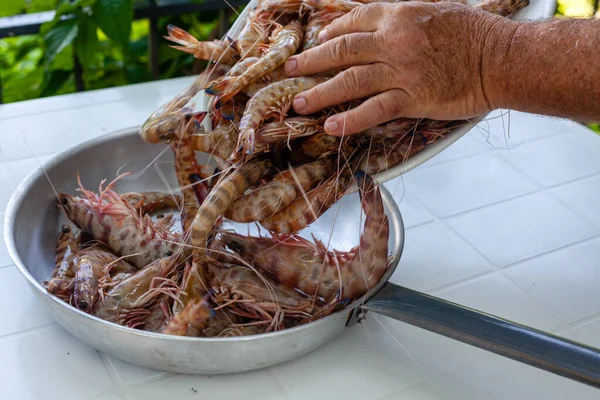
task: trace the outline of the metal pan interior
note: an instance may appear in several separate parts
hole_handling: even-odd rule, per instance
[[[287,360],[316,348],[334,337],[344,328],[351,309],[360,305],[386,282],[397,267],[404,244],[404,227],[400,212],[393,198],[385,187],[381,187],[385,210],[390,222],[390,261],[388,269],[378,285],[361,298],[332,315],[305,325],[278,332],[233,338],[206,338],[176,337],[127,328],[86,314],[47,293],[41,282],[49,278],[54,264],[55,244],[61,225],[67,221],[58,206],[55,192],[75,193],[78,173],[85,188],[96,190],[101,179],[111,180],[119,173],[130,171],[132,175],[122,180],[117,188],[118,192],[155,190],[166,191],[177,187],[172,161],[172,153],[167,146],[144,143],[139,136],[139,128],[133,128],[116,132],[84,143],[55,157],[32,173],[19,185],[8,206],[5,222],[5,241],[13,260],[34,291],[49,307],[56,320],[71,333],[96,348],[129,362],[151,368],[188,373],[224,373],[251,369]],[[345,196],[312,225],[301,232],[301,236],[311,239],[312,235],[321,240],[331,249],[348,250],[358,243],[364,216],[361,211],[358,193],[352,193]],[[293,348],[261,361],[248,342],[263,342],[268,354],[274,348],[289,346],[290,341],[298,341],[299,336],[305,338]],[[257,234],[255,224],[229,224],[228,228],[244,233]],[[239,354],[247,354],[246,361],[230,360],[221,354],[233,351],[232,343]],[[204,361],[189,361],[189,353],[201,353]],[[211,343],[210,352],[201,347]],[[154,349],[154,353],[148,353],[148,348]]]

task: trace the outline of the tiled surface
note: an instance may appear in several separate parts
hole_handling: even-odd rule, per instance
[[[522,195],[536,190],[536,186],[526,177],[501,158],[487,154],[483,154],[442,164],[428,168],[423,168],[406,175],[404,180],[407,189],[418,198],[439,217],[446,217]]]
[[[456,232],[468,241],[496,265],[500,267],[542,254],[548,251],[564,246],[598,235],[598,229],[561,204],[544,191],[530,195],[466,213],[449,219],[448,223]]]
[[[0,398],[25,400],[36,399],[55,399],[72,400],[91,399],[111,390],[112,383],[95,350],[79,341],[58,327],[54,326],[50,328],[25,334],[25,335],[0,338],[0,352],[2,356],[0,366],[0,373],[2,383],[0,387]]]
[[[599,312],[600,292],[597,285],[600,280],[600,238],[553,252],[518,264],[506,271],[506,275],[522,289],[526,291],[536,300],[546,305],[553,313],[562,325],[567,325]]]
[[[278,387],[272,377],[266,371],[252,372],[241,375],[201,376],[180,375],[144,386],[135,386],[125,392],[131,400],[162,400],[167,399],[188,400],[213,398],[218,399],[250,399],[273,400],[285,400],[286,396]]]
[[[486,273],[492,269],[492,265],[478,252],[449,228],[440,223],[432,223],[406,230],[404,251],[399,265],[390,281],[421,291],[428,291],[466,279],[470,277]],[[436,251],[432,251],[432,244],[436,245]],[[448,254],[455,254],[449,258]]]
[[[511,112],[510,123],[490,118],[431,161],[386,185],[398,202],[407,229],[404,253],[393,282],[472,307],[600,347],[599,251],[600,247],[600,139],[572,122]],[[575,398],[584,400],[598,398],[598,392],[576,383],[388,318],[372,315],[323,348],[291,362],[262,371],[224,376],[183,376],[140,368],[98,353],[55,325],[12,265],[2,242],[0,246],[0,387],[0,399],[32,399],[121,400],[223,398],[274,399],[456,399],[465,400],[538,398],[553,399]],[[38,165],[32,154],[43,162],[56,153],[89,138],[142,123],[148,115],[190,84],[190,77],[0,106],[0,218],[14,187]]]
[[[580,180],[560,186],[550,191],[554,195],[561,200],[563,204],[574,211],[579,215],[587,219],[600,230],[600,211],[598,193],[598,188],[600,188],[600,175],[596,175],[592,177]]]
[[[546,331],[554,331],[559,328],[559,324],[551,309],[545,307],[534,299],[530,298],[526,292],[522,290],[501,273],[494,273],[436,293],[436,296],[458,304],[477,309],[490,314],[522,324]]]
[[[54,321],[45,306],[41,304],[34,298],[28,285],[15,266],[11,266],[4,268],[0,268],[0,320],[3,322],[0,325],[0,337],[10,334],[19,332],[46,325],[52,324]]]
[[[537,182],[547,187],[556,185],[600,173],[600,141],[596,134],[584,128],[579,128],[533,142],[525,144],[508,152],[501,154],[504,158],[525,172]]]
[[[334,341],[317,351],[273,369],[277,377],[286,389],[298,399],[330,400],[333,392],[341,398],[366,399],[392,392],[408,384],[416,382],[424,377],[424,372],[409,355],[375,319],[369,317],[364,323],[345,332]],[[301,375],[303,379],[296,379]]]
[[[407,390],[390,397],[389,400],[453,400],[476,399],[495,400],[526,399],[563,400],[567,399],[588,400],[594,400],[598,398],[598,390],[567,380],[563,378],[508,359],[496,357],[487,357],[460,367],[454,372],[439,380],[428,380]]]

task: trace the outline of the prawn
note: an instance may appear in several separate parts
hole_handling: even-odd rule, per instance
[[[200,73],[187,88],[150,115],[143,124],[141,128],[140,135],[145,142],[152,143],[158,143],[172,139],[175,132],[180,126],[182,119],[190,119],[194,114],[186,105],[197,93],[201,91],[206,83],[216,79],[228,72],[229,67],[222,64],[213,64]]]
[[[100,288],[103,278],[108,277],[110,270],[113,266],[119,272],[129,272],[135,269],[125,261],[117,257],[102,246],[93,246],[80,251],[77,261],[75,275],[73,279],[73,297],[74,305],[79,309],[87,313],[91,313],[93,307],[100,295]]]
[[[170,47],[187,53],[192,55],[198,59],[210,61],[216,61],[223,64],[232,65],[236,64],[239,60],[240,56],[236,47],[235,42],[218,40],[208,41],[200,41],[184,30],[171,24],[167,27],[169,35],[164,38],[180,45],[178,46],[171,45]]]
[[[344,168],[340,173],[331,177],[315,188],[306,193],[306,198],[300,197],[293,201],[288,206],[273,214],[261,220],[260,224],[268,230],[272,232],[281,233],[290,233],[299,231],[313,222],[322,215],[335,203],[342,197],[352,181],[350,172],[348,168]]]
[[[136,211],[138,211],[141,215],[153,213],[160,210],[178,208],[179,204],[181,204],[181,196],[169,193],[153,191],[139,193],[135,192],[126,193],[121,195],[121,198],[125,201],[130,203]]]
[[[359,244],[348,252],[328,251],[320,241],[311,242],[295,235],[281,235],[270,238],[264,237],[246,237],[232,233],[223,233],[223,239],[230,248],[246,259],[250,259],[255,267],[269,273],[282,283],[308,294],[318,295],[321,299],[354,299],[364,294],[378,282],[389,265],[388,254],[389,222],[385,214],[380,190],[369,176],[360,171],[357,174],[360,199],[366,217]]]
[[[242,195],[246,190],[252,186],[271,169],[271,165],[269,161],[265,160],[255,160],[234,169],[231,173],[224,175],[209,194],[207,198],[198,211],[192,223],[191,234],[191,243],[194,252],[194,256],[203,261],[206,252],[209,238],[218,219],[231,205],[233,201]]]
[[[44,283],[49,292],[63,299],[67,299],[71,296],[72,290],[72,281],[75,275],[75,267],[77,263],[77,255],[80,250],[80,246],[79,235],[74,234],[70,226],[64,224],[57,241],[56,249],[55,266],[50,281]]]
[[[249,154],[253,154],[255,142],[255,133],[263,122],[270,117],[278,115],[282,118],[289,110],[293,99],[295,95],[311,88],[324,81],[322,78],[310,77],[300,77],[298,78],[289,78],[271,84],[262,89],[249,100],[239,125],[239,137],[236,151],[231,156],[230,160],[234,162],[238,161],[243,157],[243,153]]]
[[[295,290],[284,286],[265,277],[259,277],[257,273],[251,269],[243,266],[234,265],[232,266],[221,266],[215,269],[213,281],[213,294],[212,299],[215,304],[220,304],[216,309],[227,306],[232,313],[245,317],[254,318],[264,321],[268,325],[266,332],[282,328],[282,322],[285,317],[308,318],[313,307],[313,301]]]
[[[301,43],[303,35],[302,25],[298,21],[294,21],[278,30],[273,38],[271,46],[264,56],[260,58],[239,76],[226,78],[207,87],[206,92],[216,96],[215,107],[218,109],[223,104],[230,101],[239,92],[250,83],[283,65],[288,58],[295,53]]]
[[[344,15],[345,11],[339,11],[331,12],[327,10],[312,13],[309,18],[302,48],[302,52],[315,47],[319,44],[318,36],[320,32],[334,20]]]
[[[121,281],[108,292],[102,302],[97,302],[93,309],[93,315],[94,315],[107,321],[122,324],[126,321],[128,312],[135,309],[142,308],[150,303],[160,294],[173,289],[171,284],[171,288],[163,286],[157,288],[152,285],[157,282],[157,278],[164,278],[175,271],[177,267],[176,257],[172,256],[159,259],[151,263],[146,267],[138,271]]]
[[[259,58],[262,54],[261,48],[265,45],[268,38],[269,30],[271,24],[268,19],[268,15],[252,11],[249,15],[245,25],[238,37],[236,41],[236,45],[238,52],[243,60],[252,57]]]
[[[79,181],[80,191],[84,194],[83,198],[62,193],[59,197],[60,206],[70,221],[80,229],[89,233],[97,240],[105,244],[119,256],[128,256],[128,261],[136,268],[140,269],[157,259],[174,254],[179,248],[179,235],[157,230],[149,216],[139,217],[133,207],[122,199],[112,188],[120,177],[108,184],[106,188],[102,188],[104,181],[101,182],[98,195],[84,188]]]
[[[245,222],[260,221],[282,210],[299,197],[301,192],[309,190],[317,184],[331,175],[334,171],[334,160],[330,158],[325,158],[298,167],[292,170],[287,170],[278,174],[266,185],[257,189],[252,192],[237,199],[224,214],[226,218],[238,222]]]
[[[172,149],[174,154],[174,164],[179,186],[183,196],[183,205],[181,213],[181,218],[183,233],[188,231],[201,203],[202,203],[208,194],[208,185],[206,181],[202,181],[196,182],[194,177],[201,174],[201,169],[197,162],[192,137],[191,127],[187,125],[180,130],[178,139],[170,143]],[[200,124],[206,115],[204,112],[203,114],[194,120],[192,124]]]
[[[293,139],[313,135],[318,132],[323,132],[323,118],[305,117],[292,117],[279,121],[271,122],[264,125],[256,132],[255,141],[255,152],[261,152],[266,151],[272,145],[283,142],[288,142]]]

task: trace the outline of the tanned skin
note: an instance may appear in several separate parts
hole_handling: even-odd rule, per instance
[[[352,134],[399,117],[448,120],[472,118],[500,108],[587,121],[600,121],[600,20],[554,20],[538,22],[517,22],[457,3],[400,2],[396,3],[375,3],[359,7],[333,22],[320,36],[321,45],[289,59],[285,66],[288,76],[310,75],[331,70],[345,69],[332,79],[296,96],[293,105],[295,111],[304,116],[330,106],[356,99],[366,99],[361,105],[348,111],[330,116],[325,125],[326,132],[333,135]]]

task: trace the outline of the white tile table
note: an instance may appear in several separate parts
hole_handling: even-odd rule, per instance
[[[386,185],[396,197],[406,221],[406,248],[394,282],[600,347],[600,148],[600,137],[572,122],[513,112],[496,113],[436,158]],[[144,369],[113,359],[76,340],[54,323],[34,298],[0,242],[0,400],[58,399],[65,400],[237,399],[364,399],[455,399],[466,400],[535,398],[592,400],[600,398],[600,391],[387,318],[372,315],[325,347],[302,358],[261,371],[225,376],[186,376]],[[0,218],[15,186],[31,171],[54,154],[85,140],[118,129],[141,124],[148,115],[190,83],[189,77],[0,106]]]

